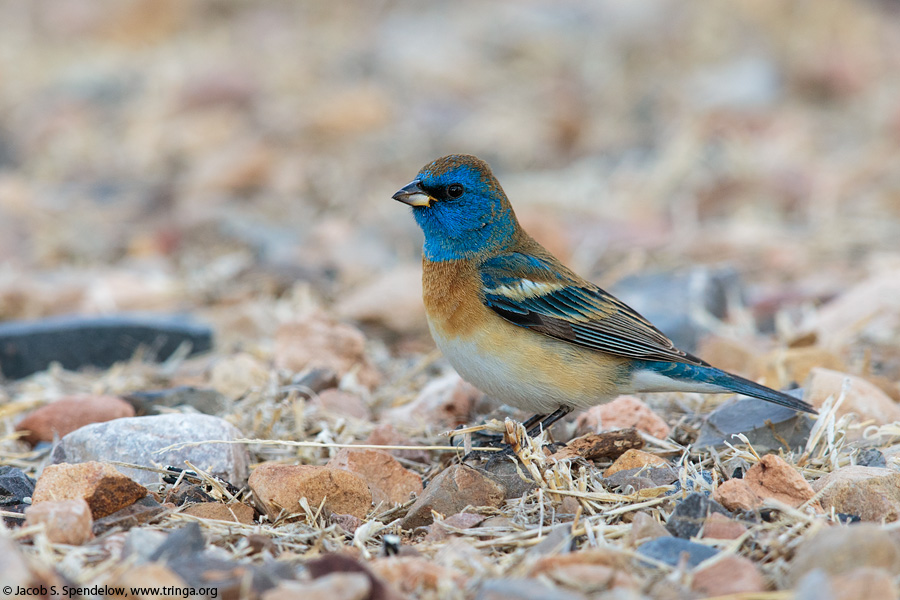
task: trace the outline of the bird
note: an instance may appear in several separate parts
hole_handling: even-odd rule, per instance
[[[486,162],[472,155],[453,154],[436,159],[421,169],[414,179],[391,197],[410,206],[414,219],[423,232],[423,297],[429,329],[438,348],[462,378],[500,402],[534,413],[524,424],[531,435],[573,411],[604,403],[624,394],[662,392],[737,393],[816,415],[815,409],[806,402],[710,365],[700,358],[675,347],[674,343],[636,310],[571,270],[523,230],[505,193]]]

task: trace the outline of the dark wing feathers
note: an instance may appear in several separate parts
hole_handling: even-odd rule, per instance
[[[481,265],[483,302],[502,317],[515,324],[555,338],[598,351],[633,359],[669,361],[706,366],[702,360],[677,349],[667,337],[633,309],[594,285],[557,271],[550,264],[535,257],[519,253],[507,253],[491,259]]]

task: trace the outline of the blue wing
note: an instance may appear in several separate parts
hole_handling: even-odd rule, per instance
[[[556,267],[548,260],[512,251],[487,260],[480,266],[483,300],[484,304],[508,321],[546,335],[601,352],[633,359],[675,362],[706,366],[705,362],[676,348],[667,337],[633,309],[598,287],[577,277],[564,268]]]

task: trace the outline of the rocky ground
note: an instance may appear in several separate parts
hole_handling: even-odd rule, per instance
[[[6,596],[302,598],[609,598],[897,598],[900,581],[900,180],[900,9],[892,2],[836,0],[802,3],[749,0],[719,5],[697,2],[441,3],[13,0],[0,4],[0,517],[0,591]],[[532,439],[515,424],[530,415],[497,404],[458,378],[427,336],[419,282],[420,235],[404,207],[389,199],[424,163],[449,152],[473,153],[491,162],[527,229],[569,265],[632,304],[685,348],[724,368],[803,397],[820,410],[814,418],[745,398],[671,393],[626,398],[572,416]],[[515,455],[462,457],[483,442],[483,430],[507,436]]]

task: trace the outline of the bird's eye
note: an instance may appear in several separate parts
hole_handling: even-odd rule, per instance
[[[454,198],[458,198],[463,195],[464,189],[462,185],[458,184],[452,184],[447,187],[447,193],[449,197]]]

